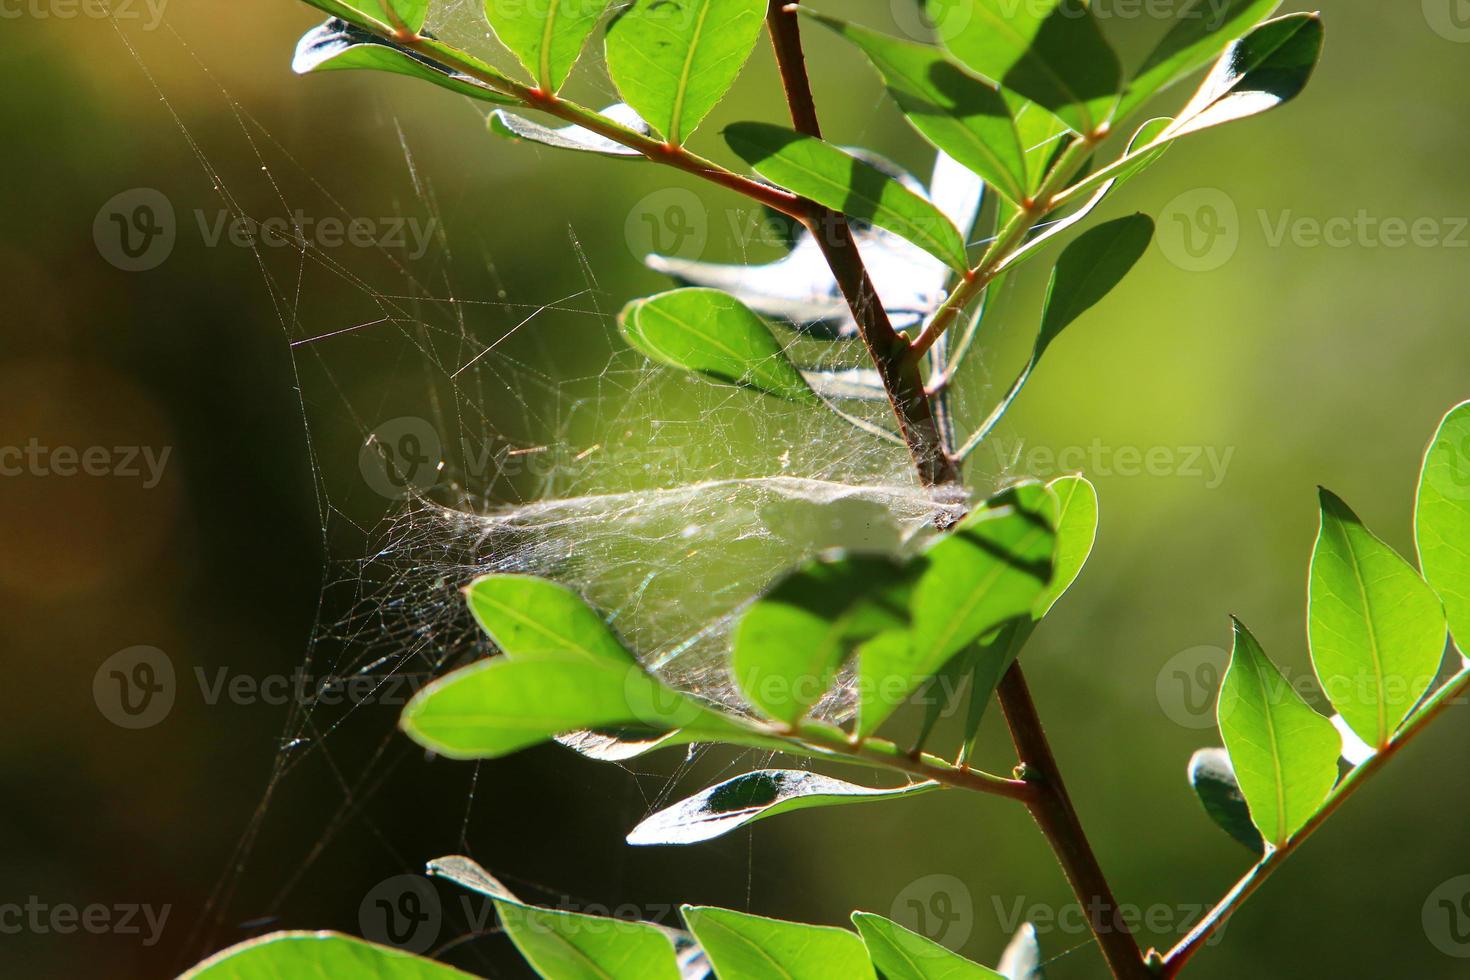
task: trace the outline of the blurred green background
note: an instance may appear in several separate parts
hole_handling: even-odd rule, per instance
[[[452,626],[413,633],[390,603],[360,603],[378,585],[354,572],[394,510],[361,462],[366,435],[395,417],[450,419],[445,432],[506,447],[632,445],[626,463],[577,478],[573,490],[651,487],[708,475],[775,472],[788,448],[800,473],[820,470],[834,451],[821,429],[754,399],[702,393],[630,360],[604,314],[665,282],[640,265],[649,194],[692,193],[705,258],[770,260],[779,250],[740,241],[740,203],[653,168],[510,144],[484,132],[477,106],[402,78],[290,74],[292,44],[321,17],[294,3],[115,2],[112,22],[60,0],[5,7],[0,119],[7,134],[0,249],[9,284],[0,337],[0,446],[107,447],[113,476],[25,473],[0,479],[0,608],[7,683],[0,761],[0,901],[44,910],[17,930],[0,920],[0,967],[8,977],[163,977],[221,946],[277,927],[361,930],[393,879],[444,853],[470,852],[531,899],[663,919],[682,900],[836,924],[854,907],[899,915],[911,900],[941,913],[944,940],[994,962],[1017,915],[1039,916],[1054,978],[1103,975],[1056,867],[1023,813],[998,801],[945,794],[867,810],[800,814],[696,849],[633,851],[621,836],[659,803],[732,771],[728,755],[604,767],[551,747],[480,767],[428,761],[393,735],[394,707],[301,717],[247,694],[207,698],[195,676],[261,678],[362,667],[403,639],[433,660],[471,655]],[[1084,820],[1123,901],[1152,911],[1144,942],[1165,947],[1246,868],[1248,856],[1207,822],[1182,778],[1191,751],[1212,743],[1210,700],[1233,612],[1295,677],[1306,673],[1304,586],[1320,483],[1343,495],[1384,538],[1407,553],[1417,459],[1441,413],[1470,394],[1470,345],[1463,340],[1469,234],[1470,29],[1456,0],[1395,4],[1325,0],[1328,53],[1309,91],[1282,111],[1185,141],[1105,206],[1110,216],[1142,209],[1160,218],[1159,242],[1121,289],[1056,347],[1003,433],[1015,465],[981,449],[975,482],[1081,462],[1100,489],[1104,522],[1092,564],[1027,652],[1028,672]],[[1189,977],[1464,977],[1469,923],[1437,919],[1430,894],[1470,870],[1469,713],[1456,710],[1383,774],[1250,903]],[[828,137],[873,148],[924,175],[930,160],[854,53],[814,33],[808,49]],[[287,217],[299,208],[311,220],[365,218],[370,237],[407,232],[406,247],[335,244],[324,228],[309,253],[212,239],[230,216]],[[137,729],[116,725],[108,658],[141,645],[162,650],[178,676],[172,710]],[[487,976],[524,976],[507,944],[445,888],[429,949]],[[977,412],[1028,339],[1046,270],[1038,261],[997,311],[994,348],[966,381]],[[783,118],[773,63],[760,46],[731,98],[701,130],[702,146],[723,161],[719,127],[739,117]],[[568,487],[557,473],[442,481],[439,499],[481,506]],[[1176,7],[1113,1],[1104,24],[1123,50],[1142,51]],[[893,34],[920,25],[911,3],[848,0],[842,13]],[[492,52],[471,3],[434,6],[445,34]],[[635,448],[680,430],[678,467],[651,468]],[[148,447],[163,464],[158,480],[128,476],[119,447]],[[590,58],[576,84],[584,101],[613,100]],[[173,213],[172,233],[148,234],[160,195]],[[49,912],[105,906],[86,929]],[[141,914],[119,917],[138,905],[169,915],[155,936]],[[502,336],[494,354],[453,380],[449,375]],[[880,455],[871,472],[898,473],[903,461]],[[112,214],[138,235],[130,257]]]

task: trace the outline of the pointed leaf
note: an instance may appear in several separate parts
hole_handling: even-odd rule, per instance
[[[887,36],[835,18],[813,14],[814,18],[860,47],[883,78],[888,91],[912,125],[936,147],[977,174],[1014,203],[1026,197],[1026,163],[1016,128],[1004,97],[988,83],[975,78],[932,47]]]
[[[381,946],[343,935],[327,932],[288,931],[278,932],[241,942],[210,957],[181,976],[179,980],[256,980],[263,977],[352,977],[367,980],[473,980],[473,976],[444,964],[415,956],[402,950]]]
[[[672,144],[682,144],[731,87],[756,43],[766,10],[765,0],[635,0],[614,18],[606,34],[606,60],[609,74],[624,100]]]
[[[586,42],[608,4],[608,0],[484,0],[485,15],[497,38],[516,56],[542,91],[554,94],[566,81]]]
[[[707,954],[718,976],[754,980],[874,980],[874,973],[863,944],[857,935],[847,930],[781,921],[718,908],[685,906],[682,911],[686,922]]]
[[[1166,132],[1164,138],[1171,139],[1267,111],[1292,99],[1304,89],[1321,55],[1324,33],[1320,17],[1315,14],[1292,14],[1263,24],[1230,46],[1205,80],[1201,88]]]
[[[1047,485],[1058,501],[1056,544],[1052,581],[1036,609],[1035,618],[1038,622],[1069,589],[1081,572],[1093,549],[1099,523],[1099,509],[1096,489],[1085,476],[1072,475],[1053,479]]]
[[[1252,822],[1250,812],[1231,764],[1228,752],[1223,748],[1207,748],[1196,751],[1190,760],[1188,774],[1191,786],[1207,814],[1213,822],[1238,842],[1257,854],[1264,853],[1264,842],[1259,831]]]
[[[950,220],[935,206],[871,164],[822,140],[802,135],[784,127],[764,123],[744,122],[731,125],[724,133],[728,145],[760,175],[793,192],[850,217],[875,224],[916,244],[962,273],[968,269],[963,238]]]
[[[1103,36],[1091,8],[1081,0],[1037,0],[1028,4],[1009,0],[928,0],[927,9],[946,48],[976,73],[1052,111],[1078,133],[1090,134],[1108,119],[1121,87],[1121,67],[1116,55]]]
[[[1406,561],[1368,530],[1345,503],[1324,488],[1321,494],[1321,527],[1312,559],[1308,609],[1310,647],[1315,670],[1330,700],[1361,738],[1375,748],[1382,748],[1432,683],[1442,662],[1445,644],[1445,620],[1438,597]]]
[[[1019,929],[1008,944],[997,967],[999,973],[1009,980],[1045,980],[1040,945],[1035,926],[1028,922]]]
[[[510,657],[521,659],[545,655],[572,655],[590,660],[625,665],[636,665],[636,659],[623,645],[597,611],[593,609],[574,591],[548,579],[519,574],[495,574],[476,579],[466,590],[467,603],[475,619],[500,649]]]
[[[407,704],[399,724],[407,734],[426,748],[453,759],[496,758],[578,730],[624,726],[702,734],[708,741],[739,740],[751,731],[735,719],[722,715],[687,695],[672,690],[641,669],[574,656],[544,654],[531,659],[491,658],[454,672],[426,686]]]
[[[1146,251],[1154,233],[1154,221],[1146,215],[1137,214],[1098,225],[1069,243],[1054,268],[1047,294],[1041,332],[1036,345],[1035,358],[1039,358],[1062,331],[1116,287]]]
[[[882,801],[923,794],[940,788],[939,783],[925,782],[889,789],[878,789],[852,784],[809,771],[793,770],[764,770],[745,774],[723,782],[646,818],[627,837],[628,844],[637,845],[685,845],[711,840],[760,820],[796,810]]]
[[[1443,601],[1451,630],[1460,649],[1470,651],[1470,400],[1454,408],[1443,419],[1425,455],[1418,488],[1415,518],[1417,550],[1424,575]]]
[[[1116,115],[1122,120],[1155,95],[1213,61],[1227,44],[1237,39],[1259,24],[1280,5],[1280,0],[1223,0],[1192,0],[1178,15],[1173,26],[1145,59],[1129,84]]]
[[[1135,158],[1123,163],[1121,158],[1112,165],[1101,169],[1081,180],[1068,189],[1068,195],[1079,195],[1097,188],[1102,188],[1089,206],[1094,207],[1106,196],[1156,163],[1173,144],[1169,141],[1160,139],[1174,121],[1171,117],[1158,117],[1146,121],[1136,130],[1129,143],[1125,157],[1138,152]]]
[[[555,148],[622,157],[642,157],[641,153],[578,125],[549,127],[528,118],[502,110],[494,110],[487,121],[492,132],[511,139],[531,141]],[[627,104],[618,103],[604,109],[601,114],[643,135],[649,135],[651,129]]]
[[[817,558],[785,577],[747,609],[736,626],[731,659],[732,674],[748,700],[768,716],[792,724],[803,718],[831,687],[837,671],[857,644],[895,626],[901,628],[906,617],[903,569],[897,562],[879,555],[834,555]]]
[[[298,43],[292,65],[293,71],[302,74],[333,70],[375,70],[404,75],[426,81],[462,95],[488,102],[512,104],[514,100],[467,76],[447,72],[427,58],[393,44],[340,19],[333,19],[305,34]]]
[[[791,401],[813,403],[817,400],[764,321],[730,295],[713,289],[690,288],[671,291],[631,303],[620,314],[620,327],[629,343],[657,362],[702,374],[725,383],[742,385]]]
[[[866,946],[873,965],[885,980],[1002,980],[1001,974],[962,957],[930,939],[882,916],[863,912],[853,912],[852,919]]]
[[[1311,709],[1267,657],[1248,630],[1235,620],[1233,654],[1222,685],[1217,709],[1220,729],[1242,792],[1249,806],[1253,822],[1271,848],[1280,847],[1318,811],[1337,781],[1341,742],[1330,721]]]

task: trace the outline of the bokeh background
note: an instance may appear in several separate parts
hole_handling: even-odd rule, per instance
[[[6,693],[0,755],[0,901],[42,908],[42,917],[0,935],[0,968],[9,977],[167,977],[213,949],[277,927],[364,930],[376,902],[438,854],[469,851],[531,899],[663,919],[683,900],[835,924],[853,907],[900,912],[913,899],[941,914],[942,939],[993,963],[1018,916],[1038,917],[1054,978],[1103,975],[1056,867],[1022,812],[997,801],[944,794],[889,806],[800,814],[692,850],[631,850],[621,836],[659,802],[741,764],[727,755],[603,767],[552,746],[481,767],[428,761],[393,736],[394,707],[373,704],[307,722],[248,693],[208,697],[196,675],[257,683],[314,663],[362,665],[403,636],[391,604],[358,601],[380,586],[353,571],[397,506],[364,476],[364,439],[388,419],[452,417],[452,435],[493,433],[509,447],[608,438],[628,370],[687,433],[684,479],[719,472],[715,460],[820,456],[821,440],[753,444],[764,430],[707,412],[762,412],[758,399],[704,404],[680,382],[638,373],[603,315],[664,281],[640,265],[649,195],[693,193],[705,258],[769,260],[778,249],[738,239],[739,203],[654,169],[515,145],[485,133],[479,107],[402,78],[290,74],[291,47],[321,16],[292,2],[113,1],[113,21],[59,0],[5,6],[0,119],[6,133],[0,247],[8,285],[0,337],[0,445],[107,449],[109,476],[26,473],[0,478],[0,618]],[[1389,542],[1409,552],[1416,462],[1441,413],[1470,394],[1470,345],[1464,341],[1470,214],[1470,23],[1457,0],[1399,3],[1323,0],[1328,53],[1309,91],[1282,111],[1185,141],[1105,207],[1156,214],[1160,239],[1124,286],[1055,349],[1003,433],[1011,464],[982,449],[973,468],[980,485],[1007,471],[1052,475],[1077,453],[1102,494],[1104,521],[1092,564],[1027,652],[1028,672],[1084,820],[1123,901],[1153,910],[1144,941],[1164,947],[1247,866],[1248,856],[1209,824],[1183,780],[1190,752],[1213,742],[1210,699],[1235,613],[1295,677],[1307,673],[1303,595],[1320,483],[1344,495]],[[1443,978],[1465,976],[1470,921],[1447,922],[1430,896],[1464,896],[1470,871],[1469,712],[1453,711],[1352,803],[1245,908],[1188,974],[1200,978],[1329,976]],[[877,149],[922,174],[929,159],[857,57],[833,38],[812,35],[808,49],[829,137]],[[309,219],[362,218],[381,236],[402,220],[407,243],[368,247],[314,238],[311,256],[212,236],[232,216],[288,217],[299,208]],[[428,948],[487,977],[524,976],[503,939],[444,885]],[[120,725],[106,661],[141,645],[161,651],[177,676],[165,713]],[[967,397],[979,407],[1028,339],[1046,269],[1039,261],[1006,299]],[[724,121],[783,117],[770,55],[763,45],[701,139],[719,160]],[[1175,5],[1113,3],[1104,25],[1126,52],[1143,51]],[[482,505],[534,496],[545,475],[444,483],[452,502]],[[842,12],[891,33],[920,26],[908,1],[847,0]],[[125,253],[114,217],[158,216],[160,197],[174,217],[138,256]],[[469,4],[436,5],[436,24],[492,53]],[[411,641],[454,657],[461,633],[422,625]],[[50,911],[91,906],[112,926],[66,928]],[[146,448],[162,468],[130,477],[121,447]],[[510,334],[481,371],[448,379],[471,355]],[[636,468],[604,479],[641,489],[668,476]],[[589,58],[577,94],[612,101]],[[159,932],[127,907],[168,912]],[[591,422],[566,408],[596,395]]]

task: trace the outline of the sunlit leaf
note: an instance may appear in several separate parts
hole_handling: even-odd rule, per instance
[[[1164,134],[1164,138],[1170,139],[1268,111],[1292,99],[1305,88],[1321,55],[1324,37],[1323,25],[1318,14],[1291,14],[1266,22],[1228,48],[1195,95]]]
[[[1179,13],[1172,27],[1145,59],[1129,84],[1117,112],[1118,119],[1124,119],[1153,96],[1213,61],[1227,44],[1237,39],[1269,16],[1280,4],[1280,0],[1221,0],[1192,0]]]
[[[623,99],[672,144],[682,144],[731,87],[756,43],[766,11],[765,0],[634,0],[612,20],[606,34],[606,60],[609,73]]]
[[[627,837],[628,843],[635,845],[691,844],[711,840],[760,820],[797,810],[884,801],[926,793],[940,788],[939,784],[931,782],[917,783],[892,789],[878,789],[852,784],[813,772],[800,770],[762,770],[741,775],[709,788],[643,820]]]
[[[587,40],[608,4],[609,0],[484,0],[485,15],[496,36],[517,58],[544,92],[556,92],[567,79]]]
[[[883,78],[889,92],[912,125],[934,145],[977,174],[1014,203],[1026,197],[1026,166],[1022,147],[1005,98],[990,84],[975,78],[931,46],[897,39],[832,17],[813,15],[818,20],[861,48]]]
[[[1264,853],[1264,842],[1260,832],[1252,822],[1250,811],[1231,764],[1229,753],[1223,748],[1207,748],[1196,751],[1190,760],[1188,771],[1190,784],[1202,806],[1213,822],[1238,842],[1257,854]]]
[[[548,579],[528,575],[496,574],[477,578],[466,590],[467,603],[476,620],[501,650],[511,657],[524,658],[546,655],[575,655],[589,660],[631,665],[637,663],[600,615],[572,590]]]
[[[1034,355],[1038,359],[1063,330],[1112,291],[1143,255],[1152,239],[1155,224],[1148,215],[1136,214],[1105,223],[1089,230],[1067,245],[1054,268],[1047,294],[1041,330]]]
[[[1087,135],[1106,122],[1121,90],[1121,68],[1116,55],[1103,36],[1091,8],[1081,0],[1038,0],[1026,4],[1009,0],[928,0],[927,9],[943,43],[959,60],[980,75],[1052,111],[1076,131]]]
[[[472,980],[472,976],[446,965],[399,950],[370,943],[348,936],[327,932],[294,931],[273,933],[240,943],[216,954],[182,975],[181,980],[260,980],[264,978],[325,977],[352,977],[367,980]]]
[[[1170,141],[1159,141],[1174,120],[1168,117],[1158,117],[1144,122],[1136,131],[1130,140],[1125,156],[1137,153],[1137,157],[1115,167],[1104,168],[1084,178],[1068,189],[1068,195],[1080,195],[1098,189],[1098,194],[1089,206],[1093,207],[1124,183],[1139,175],[1157,162],[1172,145]]]
[[[738,741],[751,732],[740,723],[665,685],[639,668],[563,654],[524,659],[491,658],[449,674],[419,691],[405,709],[399,725],[422,746],[450,758],[497,758],[574,731],[624,726],[699,734],[712,741]]]
[[[1321,526],[1311,564],[1308,612],[1310,646],[1314,666],[1330,701],[1362,739],[1377,749],[1383,747],[1432,682],[1442,662],[1445,644],[1445,619],[1438,597],[1405,560],[1369,531],[1343,501],[1325,489],[1321,491]]]
[[[609,156],[640,157],[641,153],[578,125],[549,127],[528,118],[500,109],[491,113],[487,123],[492,132],[512,139],[525,140],[560,149],[595,153]],[[646,123],[626,104],[618,103],[603,110],[601,114],[643,135],[648,135],[650,131]]]
[[[1008,980],[1045,980],[1041,951],[1036,928],[1033,924],[1028,922],[1019,929],[1008,944],[997,967],[998,972]]]
[[[831,144],[774,124],[743,122],[728,126],[724,134],[728,145],[759,174],[777,184],[826,207],[886,229],[914,243],[961,272],[968,270],[964,242],[954,224],[934,205],[870,163]]]
[[[721,382],[745,386],[792,401],[813,403],[817,400],[764,321],[732,296],[715,289],[690,288],[671,291],[631,303],[621,312],[619,323],[629,343],[655,361],[710,377]]]
[[[781,921],[718,908],[685,906],[682,910],[685,921],[706,952],[718,976],[751,980],[873,980],[874,973],[861,938],[848,930]]]
[[[399,20],[413,32],[421,31],[425,23],[428,7],[428,0],[306,0],[307,3],[331,15],[362,26],[378,26],[390,28]]]
[[[460,94],[484,101],[511,105],[514,100],[467,76],[447,72],[427,58],[393,44],[339,19],[333,19],[309,32],[298,42],[292,66],[294,72],[301,74],[333,70],[374,70],[404,75],[426,81]]]
[[[1329,720],[1311,709],[1265,654],[1245,626],[1235,620],[1233,656],[1222,683],[1217,709],[1220,729],[1239,785],[1249,806],[1252,820],[1270,847],[1280,847],[1318,811],[1337,781],[1341,741]]]
[[[853,912],[852,919],[867,949],[873,965],[885,980],[1001,980],[1001,974],[962,957],[930,939],[882,916],[864,912]]]
[[[1443,601],[1451,630],[1461,651],[1470,650],[1470,400],[1452,409],[1442,421],[1425,455],[1418,488],[1415,518],[1416,540],[1420,563],[1424,575]]]
[[[1335,713],[1330,720],[1342,739],[1343,745],[1342,758],[1350,767],[1357,767],[1377,753],[1373,748],[1361,739],[1351,727],[1343,716]]]

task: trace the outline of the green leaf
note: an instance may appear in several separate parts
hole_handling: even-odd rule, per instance
[[[425,24],[429,0],[306,0],[307,3],[333,16],[364,27],[375,26],[390,28],[394,26],[394,15],[415,33],[420,32]]]
[[[998,972],[1008,980],[1045,980],[1040,945],[1035,926],[1028,922],[1019,929],[1008,944],[997,967]]]
[[[731,295],[714,289],[688,288],[670,291],[630,303],[620,314],[620,328],[630,344],[655,361],[704,375],[722,382],[746,386],[790,401],[812,403],[818,401],[765,322]]]
[[[975,78],[932,47],[895,38],[834,18],[812,13],[812,17],[860,47],[883,78],[888,91],[912,125],[936,147],[978,175],[1014,203],[1022,202],[1027,192],[1026,163],[1020,139],[1004,96],[988,83]]]
[[[937,207],[876,167],[828,143],[777,125],[744,121],[730,126],[723,132],[729,146],[760,175],[777,184],[833,210],[887,229],[938,257],[960,273],[968,270],[964,241],[955,226]]]
[[[496,36],[520,61],[543,92],[553,93],[559,90],[568,77],[588,38],[608,5],[608,0],[484,0],[485,15]]]
[[[1121,67],[1116,55],[1103,36],[1091,8],[1079,0],[1038,0],[1026,4],[1009,0],[927,0],[927,10],[945,47],[976,73],[1052,111],[1078,133],[1090,134],[1108,120],[1121,86]]]
[[[1148,55],[1128,86],[1117,112],[1118,119],[1124,119],[1153,96],[1213,61],[1225,46],[1259,24],[1281,4],[1279,0],[1216,0],[1194,0],[1179,13],[1173,26]]]
[[[525,575],[497,574],[477,578],[466,590],[467,603],[477,622],[506,655],[518,659],[548,655],[573,655],[590,660],[636,666],[637,660],[623,645],[600,615],[572,590],[548,579]]]
[[[1368,745],[1381,750],[1429,687],[1443,662],[1446,620],[1438,597],[1406,561],[1368,530],[1342,500],[1321,489],[1321,527],[1312,558],[1308,610],[1310,651],[1318,677],[1333,705]]]
[[[1238,842],[1257,854],[1264,854],[1265,847],[1261,833],[1252,822],[1249,808],[1232,766],[1228,752],[1223,748],[1205,748],[1195,752],[1189,763],[1188,775],[1191,786],[1207,814],[1213,822]]]
[[[1270,847],[1280,847],[1318,811],[1337,781],[1341,741],[1330,721],[1311,709],[1263,652],[1255,639],[1239,621],[1233,621],[1235,638],[1231,661],[1223,680],[1217,708],[1219,724],[1231,762],[1254,823]]]
[[[646,818],[626,837],[630,845],[685,845],[711,840],[760,820],[797,810],[882,801],[923,794],[941,788],[936,782],[917,783],[891,789],[877,789],[853,784],[808,771],[796,770],[760,770],[727,780]]]
[[[746,610],[735,629],[731,662],[732,674],[748,700],[769,717],[795,724],[828,692],[838,669],[857,644],[889,628],[905,626],[904,572],[898,563],[880,555],[835,555],[817,558],[785,577]]]
[[[181,980],[259,980],[263,978],[328,977],[373,980],[472,980],[472,975],[434,961],[421,958],[400,950],[372,944],[352,937],[328,932],[289,931],[274,933],[245,941],[217,953],[182,975]]]
[[[1144,254],[1153,237],[1154,221],[1146,215],[1136,214],[1105,223],[1089,230],[1068,244],[1054,268],[1047,293],[1042,325],[1034,356],[1037,360],[1066,327],[1111,292]]]
[[[915,559],[919,573],[910,602],[912,626],[908,633],[885,633],[859,649],[859,737],[874,732],[918,687],[964,648],[1009,620],[1032,612],[1051,582],[1057,501],[1050,492],[1034,484],[1010,489],[987,502]]]
[[[1058,501],[1057,537],[1051,584],[1036,607],[1035,618],[1038,622],[1068,590],[1080,574],[1094,547],[1099,521],[1099,507],[1096,489],[1085,476],[1070,475],[1054,479],[1046,485]]]
[[[555,148],[618,157],[642,157],[641,153],[578,125],[551,127],[502,109],[497,109],[490,114],[487,123],[492,132],[509,139],[530,141]],[[601,111],[601,115],[645,136],[650,132],[646,123],[626,104],[617,103]]]
[[[1000,974],[962,957],[930,939],[881,916],[858,911],[853,913],[852,920],[866,946],[873,965],[885,980],[1003,980]]]
[[[648,923],[555,910],[524,903],[471,859],[454,855],[430,862],[428,871],[491,898],[502,925],[519,952],[540,976],[562,980],[680,980],[675,948],[670,932]]]
[[[1420,565],[1427,580],[1443,601],[1451,631],[1461,650],[1470,650],[1470,400],[1452,409],[1443,419],[1425,455],[1418,488],[1415,516],[1415,532]]]
[[[750,728],[665,685],[639,668],[577,656],[544,654],[532,659],[491,658],[451,673],[422,689],[405,708],[400,723],[406,733],[426,748],[454,759],[498,758],[558,736],[585,729],[630,726],[663,731],[683,730],[710,740],[738,740],[751,734]]]
[[[1195,95],[1164,134],[1164,139],[1173,139],[1211,127],[1262,113],[1291,100],[1305,88],[1321,55],[1324,37],[1323,25],[1318,14],[1291,14],[1266,22],[1228,48]]]
[[[1066,190],[1069,195],[1080,195],[1096,188],[1100,188],[1086,210],[1090,210],[1120,186],[1143,172],[1157,162],[1172,145],[1170,141],[1160,139],[1174,120],[1169,117],[1158,117],[1144,122],[1134,133],[1123,157],[1109,165],[1096,171]],[[1124,159],[1136,152],[1138,156],[1124,163]]]
[[[293,71],[302,74],[333,70],[375,70],[404,75],[426,81],[462,95],[488,102],[513,105],[515,100],[467,76],[449,73],[427,58],[393,44],[339,19],[333,19],[305,34],[298,43],[292,65]]]
[[[732,86],[756,43],[766,10],[765,0],[635,0],[614,18],[606,34],[606,59],[609,73],[623,99],[675,146],[684,142]]]
[[[863,944],[857,935],[847,930],[787,922],[718,908],[685,906],[682,910],[686,922],[708,956],[718,976],[750,980],[873,980],[874,974]]]

